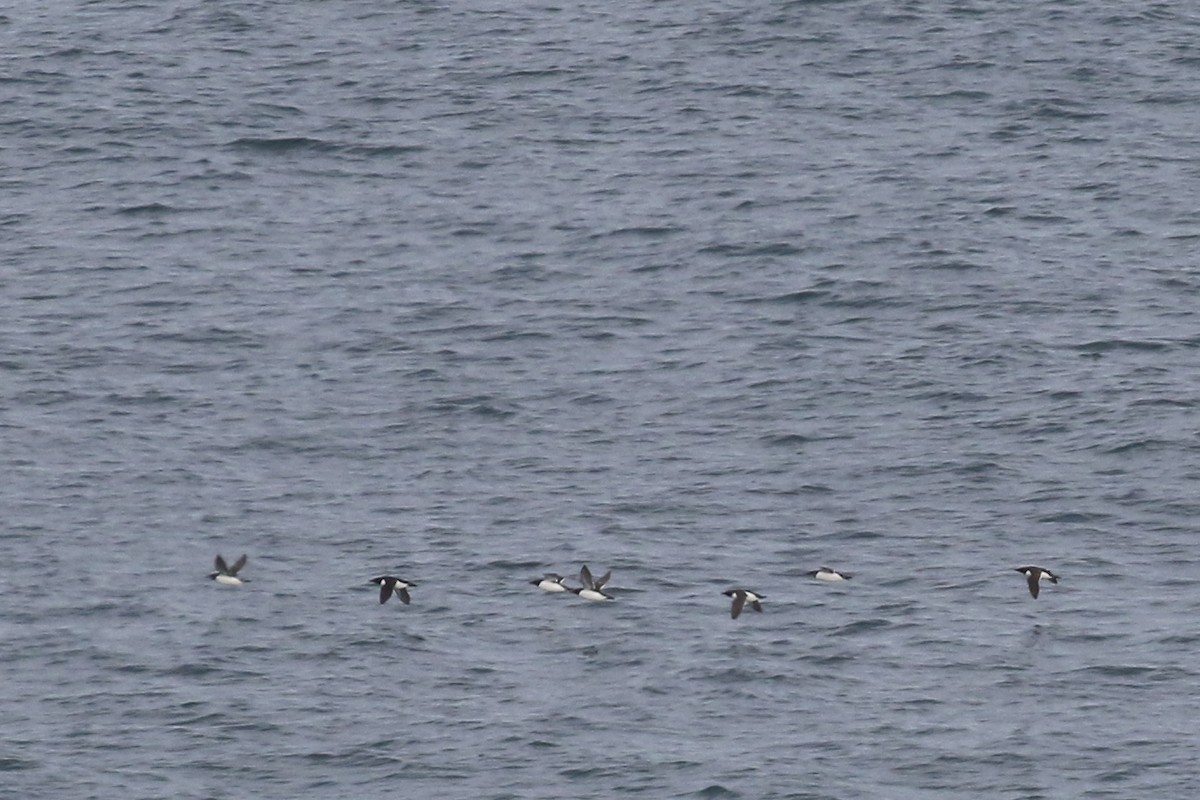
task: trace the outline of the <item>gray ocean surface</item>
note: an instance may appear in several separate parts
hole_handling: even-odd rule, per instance
[[[1192,798],[1200,796],[1200,259],[1200,10],[1191,2],[972,0],[545,2],[325,0],[56,0],[3,7],[0,37],[0,798],[746,798]],[[541,593],[528,583],[545,571],[577,573],[613,571],[611,604]],[[389,571],[416,582],[411,605],[381,604],[368,578]],[[215,554],[250,557],[240,589],[207,580]],[[732,620],[723,590],[739,585],[765,594],[764,610]],[[1014,568],[1032,562],[1062,576],[1034,601]],[[846,584],[822,585],[805,574],[825,563],[855,574]]]

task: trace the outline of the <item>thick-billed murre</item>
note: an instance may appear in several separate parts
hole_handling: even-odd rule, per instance
[[[806,573],[818,580],[830,582],[834,582],[846,580],[852,578],[852,574],[837,571],[825,566],[823,566],[816,570]]]
[[[215,558],[214,566],[216,571],[207,576],[216,582],[227,585],[241,585],[249,580],[237,578],[237,573],[244,567],[247,562],[247,555],[243,554],[232,566],[227,565],[222,556],[218,554]]]
[[[568,587],[563,584],[564,577],[556,573],[545,573],[543,577],[539,579],[531,580],[529,583],[546,592],[556,593],[568,591]]]
[[[738,588],[726,590],[723,594],[732,598],[731,617],[736,620],[742,612],[745,605],[749,604],[752,609],[757,612],[762,612],[762,607],[760,603],[764,596],[752,591],[745,589]]]
[[[565,587],[582,598],[593,601],[602,601],[613,600],[612,596],[601,591],[611,576],[611,569],[598,579],[593,578],[587,566],[583,565],[579,575],[581,588]]]
[[[1035,599],[1039,596],[1040,590],[1040,580],[1043,576],[1052,583],[1057,584],[1059,579],[1056,575],[1046,568],[1035,566],[1025,566],[1013,569],[1025,575],[1031,596]]]
[[[379,600],[380,604],[386,603],[394,591],[404,605],[408,605],[411,599],[408,589],[417,585],[413,582],[390,575],[385,575],[372,578],[369,582],[380,586],[380,595]]]

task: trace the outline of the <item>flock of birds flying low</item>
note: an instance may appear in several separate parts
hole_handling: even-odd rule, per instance
[[[541,579],[533,580],[529,583],[549,593],[572,592],[584,599],[595,601],[612,601],[613,597],[603,592],[603,588],[611,576],[611,570],[595,580],[587,566],[583,565],[579,575],[580,587],[567,586],[564,582],[564,576],[554,573],[545,573]]]
[[[599,578],[594,578],[586,564],[580,569],[578,587],[567,585],[565,577],[557,573],[546,573],[540,578],[528,582],[541,590],[550,593],[571,592],[589,601],[613,601],[613,597],[602,590],[611,577],[611,569]],[[368,583],[378,585],[380,590],[379,599],[380,604],[386,603],[394,593],[405,606],[411,603],[409,589],[416,586],[415,582],[391,575],[372,577]],[[218,554],[214,561],[215,570],[207,577],[221,584],[239,586],[248,581],[236,574],[246,565],[248,559],[245,553],[231,566]],[[746,588],[731,588],[722,593],[732,600],[731,617],[737,619],[747,605],[757,612],[763,612],[761,602],[766,596]],[[1046,568],[1037,566],[1023,566],[1014,569],[1025,576],[1030,594],[1035,600],[1039,596],[1041,578],[1057,585],[1059,577]],[[823,566],[807,573],[818,581],[838,582],[852,579],[853,575]]]

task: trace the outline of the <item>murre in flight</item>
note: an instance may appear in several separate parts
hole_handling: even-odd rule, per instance
[[[853,577],[852,574],[837,571],[825,566],[823,566],[816,570],[806,573],[818,580],[830,582],[835,582],[847,580]]]
[[[745,589],[737,588],[726,590],[723,594],[732,598],[731,617],[736,620],[742,612],[745,605],[749,604],[752,609],[757,612],[762,612],[762,608],[760,600],[764,599],[764,596],[752,591]]]
[[[603,601],[614,600],[611,596],[601,591],[611,576],[611,569],[599,578],[594,580],[587,566],[583,564],[579,578],[582,585],[581,588],[565,587],[582,598],[593,601]]]
[[[568,591],[568,587],[563,584],[564,577],[556,573],[545,573],[543,577],[539,579],[531,580],[530,584],[535,586],[545,592],[556,593],[564,592]]]
[[[1013,569],[1025,575],[1031,596],[1035,599],[1039,596],[1040,590],[1040,580],[1043,576],[1052,583],[1057,584],[1059,579],[1056,575],[1046,568],[1035,566],[1024,566]]]
[[[394,592],[399,598],[403,604],[408,605],[411,599],[408,589],[417,585],[413,582],[390,575],[385,575],[372,578],[369,582],[380,586],[380,604],[386,603]]]
[[[237,586],[249,581],[246,579],[237,578],[237,573],[244,567],[247,562],[247,555],[243,554],[232,566],[227,565],[222,556],[218,554],[215,559],[214,565],[216,571],[210,574],[209,578],[221,584]]]

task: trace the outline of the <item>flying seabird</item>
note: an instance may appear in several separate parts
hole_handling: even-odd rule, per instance
[[[404,605],[408,605],[410,601],[409,588],[416,586],[414,582],[388,575],[371,578],[369,582],[380,586],[380,604],[386,603],[394,591]]]
[[[242,569],[247,562],[247,555],[243,554],[232,566],[228,566],[222,556],[218,554],[215,559],[214,565],[216,571],[207,576],[219,583],[227,585],[240,585],[249,581],[237,577],[238,571]]]
[[[723,594],[732,598],[731,618],[737,619],[742,612],[745,605],[749,604],[754,611],[758,612],[762,612],[762,607],[760,603],[764,596],[749,590],[737,588],[726,590]]]
[[[834,582],[846,580],[852,578],[852,574],[837,571],[825,566],[823,566],[816,570],[806,573],[818,580],[830,582]]]
[[[584,599],[595,601],[613,600],[613,598],[602,591],[604,586],[611,576],[611,569],[598,579],[593,579],[588,567],[584,565],[581,570],[579,576],[582,587],[578,588],[572,587],[565,587]]]
[[[564,577],[556,573],[545,573],[543,577],[539,579],[531,580],[529,583],[546,592],[554,593],[565,592],[569,589],[563,583]]]
[[[1025,566],[1014,569],[1026,576],[1029,591],[1034,600],[1039,596],[1040,588],[1040,580],[1043,576],[1052,583],[1058,584],[1058,577],[1049,570],[1045,568],[1036,566]]]

